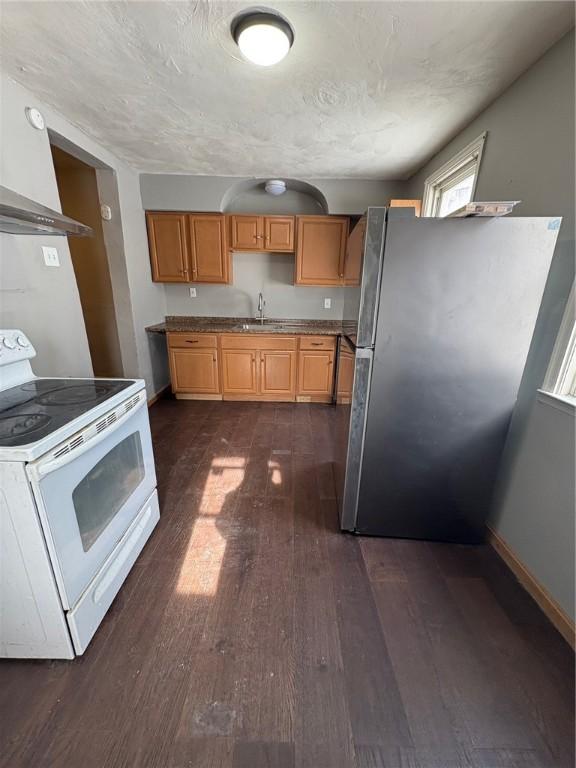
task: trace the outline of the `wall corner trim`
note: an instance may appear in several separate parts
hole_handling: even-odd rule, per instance
[[[575,624],[561,607],[531,573],[500,535],[489,526],[487,526],[489,543],[513,573],[521,584],[535,601],[551,622],[572,648],[576,650]]]

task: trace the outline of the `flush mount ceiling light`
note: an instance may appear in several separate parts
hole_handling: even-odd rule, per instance
[[[44,118],[41,112],[37,109],[33,107],[25,107],[25,113],[26,117],[31,125],[38,130],[43,130],[45,126]]]
[[[294,33],[288,21],[274,11],[262,10],[253,10],[237,16],[232,23],[231,31],[234,39],[244,56],[251,62],[260,66],[271,66],[282,60],[289,51],[294,39]]]
[[[286,192],[286,184],[284,181],[276,179],[268,180],[265,184],[265,190],[269,195],[277,196],[282,194]]]

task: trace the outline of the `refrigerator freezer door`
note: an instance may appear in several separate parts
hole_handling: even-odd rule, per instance
[[[358,347],[372,347],[375,340],[379,287],[386,227],[386,207],[374,207],[369,209],[361,221],[356,225],[349,239],[349,248],[363,248],[362,261],[362,277],[360,286],[345,288],[343,322],[354,324],[354,332],[357,336],[356,343]]]
[[[358,515],[355,528],[359,533],[473,543],[482,540],[500,459],[527,356],[557,236],[557,219],[533,218],[453,219],[414,219],[403,221],[388,221],[376,341],[372,371],[360,481]]]

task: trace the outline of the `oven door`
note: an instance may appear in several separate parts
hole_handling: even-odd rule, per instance
[[[145,392],[141,391],[137,396],[122,404],[45,456],[27,466],[65,610],[73,607],[125,533],[156,486],[156,480]]]

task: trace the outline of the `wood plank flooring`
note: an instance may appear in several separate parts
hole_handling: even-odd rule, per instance
[[[574,658],[570,649],[490,548],[355,537],[339,533],[331,470],[331,407],[301,404],[211,403],[165,399],[151,409],[162,519],[85,655],[72,662],[4,661],[0,662],[0,765],[12,768],[466,768],[574,768]]]

